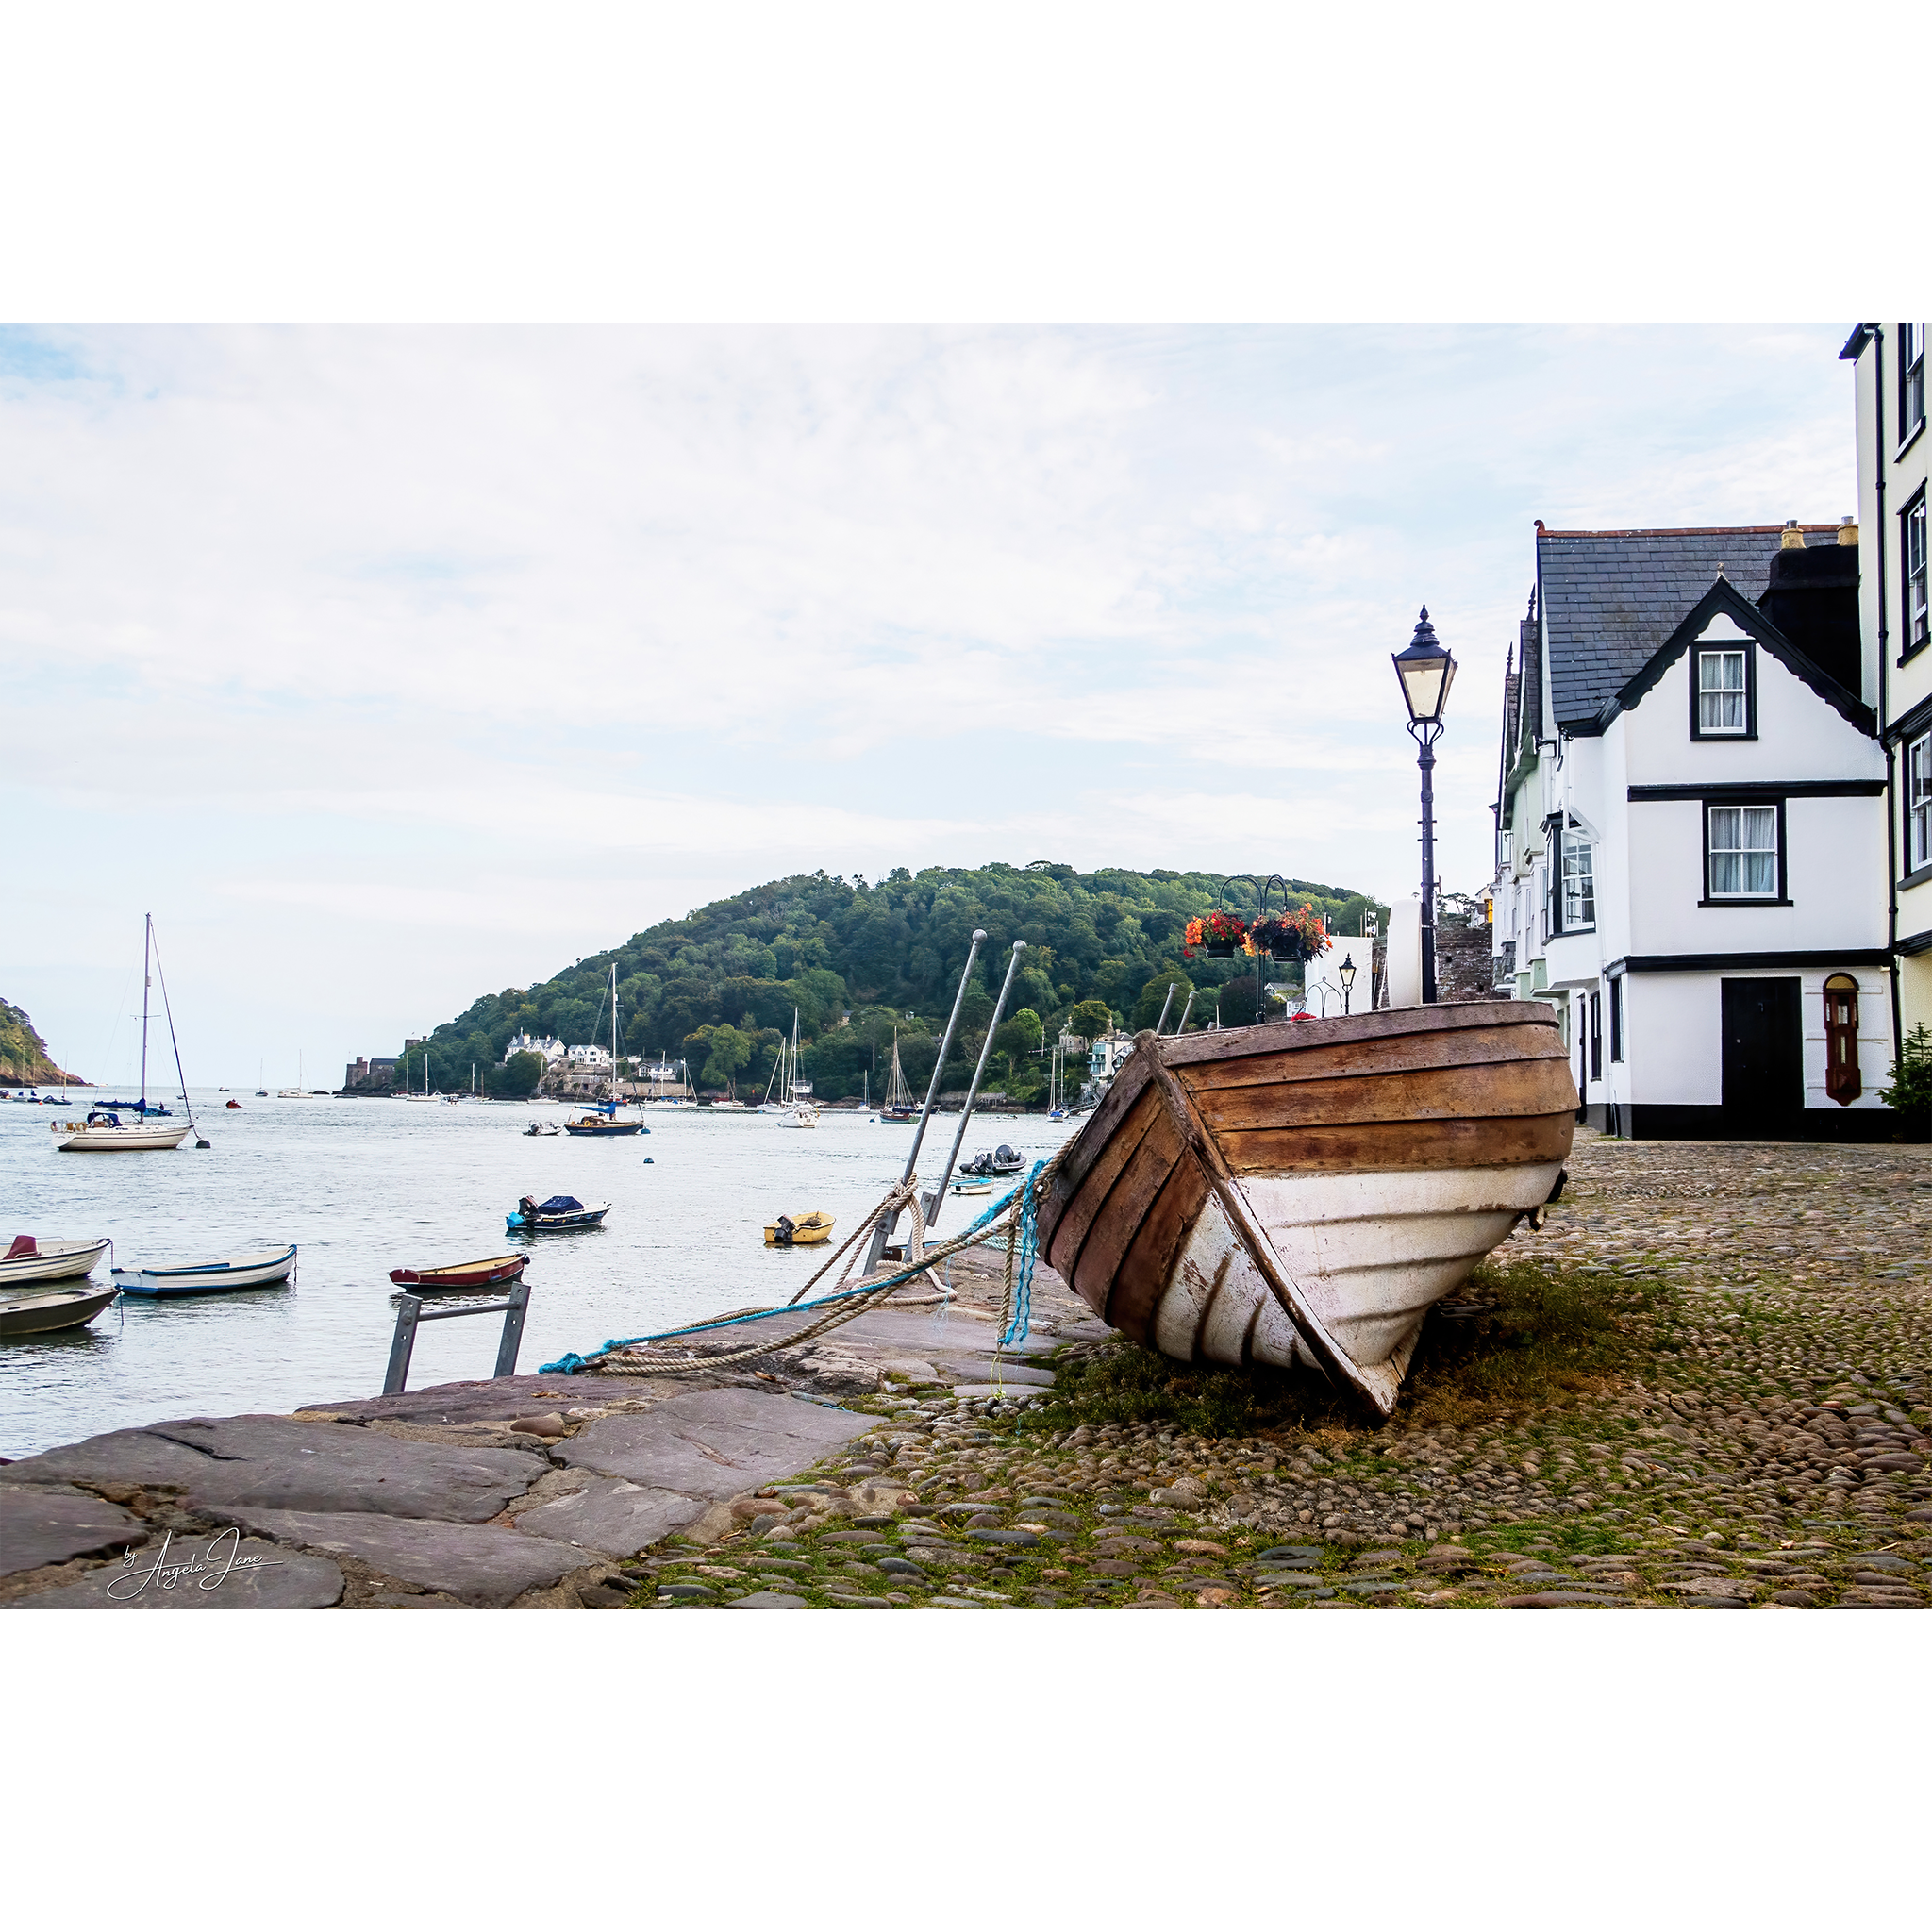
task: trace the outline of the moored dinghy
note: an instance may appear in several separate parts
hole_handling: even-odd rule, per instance
[[[1384,1414],[1391,1412],[1429,1307],[1453,1291],[1522,1218],[1549,1201],[1573,1141],[1576,1094],[1552,1008],[1537,1002],[1480,1002],[1388,1009],[1352,1017],[1158,1038],[1143,1031],[1103,1102],[1070,1145],[1039,1212],[1041,1252],[1108,1324],[1181,1361],[1315,1365]]]
[[[284,1282],[296,1265],[297,1247],[291,1243],[287,1247],[260,1250],[216,1261],[166,1268],[111,1271],[116,1287],[124,1292],[158,1298],[172,1298],[225,1292],[242,1289],[275,1285]]]
[[[399,1268],[389,1272],[391,1282],[420,1295],[439,1291],[481,1289],[516,1281],[528,1264],[527,1253],[517,1253],[460,1263],[423,1269]]]
[[[0,1262],[0,1291],[28,1284],[57,1281],[88,1274],[110,1245],[109,1238],[77,1239],[51,1239],[30,1235],[15,1235]]]

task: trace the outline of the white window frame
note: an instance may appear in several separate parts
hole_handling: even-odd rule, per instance
[[[1927,492],[1922,490],[1916,502],[1908,506],[1901,517],[1902,614],[1906,637],[1902,656],[1909,656],[1928,641],[1928,558]]]
[[[1590,838],[1572,823],[1561,834],[1561,926],[1565,933],[1593,929],[1595,924],[1593,851]]]
[[[1707,897],[1713,901],[1732,900],[1754,901],[1779,899],[1780,853],[1778,843],[1778,808],[1774,803],[1707,806]],[[1750,884],[1750,859],[1768,859],[1769,884],[1761,887]],[[1727,889],[1718,885],[1720,864],[1727,859],[1736,861],[1735,884]],[[1720,822],[1735,822],[1735,841],[1723,845],[1718,838]],[[1756,842],[1769,822],[1769,844]]]
[[[1749,735],[1748,665],[1745,650],[1740,646],[1735,649],[1698,649],[1698,732],[1701,737]],[[1733,685],[1724,678],[1726,664],[1735,661],[1738,681]],[[1713,663],[1717,668],[1717,682],[1706,675]],[[1735,723],[1728,720],[1734,700]]]
[[[1932,732],[1911,741],[1907,746],[1904,762],[1906,833],[1908,872],[1915,872],[1932,863]]]
[[[1899,324],[1900,417],[1899,437],[1901,446],[1924,426],[1926,411],[1925,399],[1925,350],[1926,324],[1922,322]]]

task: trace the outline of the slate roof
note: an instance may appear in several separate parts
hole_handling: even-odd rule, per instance
[[[1687,613],[1711,586],[1720,567],[1740,593],[1755,605],[1766,590],[1772,559],[1781,546],[1783,525],[1642,530],[1563,531],[1544,529],[1538,524],[1538,582],[1555,715],[1559,728],[1588,730],[1603,704],[1624,687],[1669,640]],[[1838,525],[1802,525],[1807,546],[1836,543]]]

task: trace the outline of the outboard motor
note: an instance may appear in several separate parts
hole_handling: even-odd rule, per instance
[[[794,1224],[789,1216],[781,1214],[777,1217],[775,1246],[789,1246],[793,1244]]]

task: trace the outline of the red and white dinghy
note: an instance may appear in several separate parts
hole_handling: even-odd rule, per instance
[[[1040,1252],[1108,1324],[1178,1360],[1315,1366],[1383,1414],[1391,1413],[1429,1307],[1454,1291],[1521,1219],[1549,1201],[1572,1144],[1577,1098],[1553,1008],[1545,1003],[1503,1001],[1393,1008],[1341,1019],[1282,1023],[1159,1039],[1143,1031],[1106,1096],[1071,1144],[1039,1210]]]
[[[521,1276],[529,1260],[527,1254],[518,1253],[428,1269],[396,1269],[390,1272],[391,1282],[420,1293],[487,1288],[512,1283]]]

